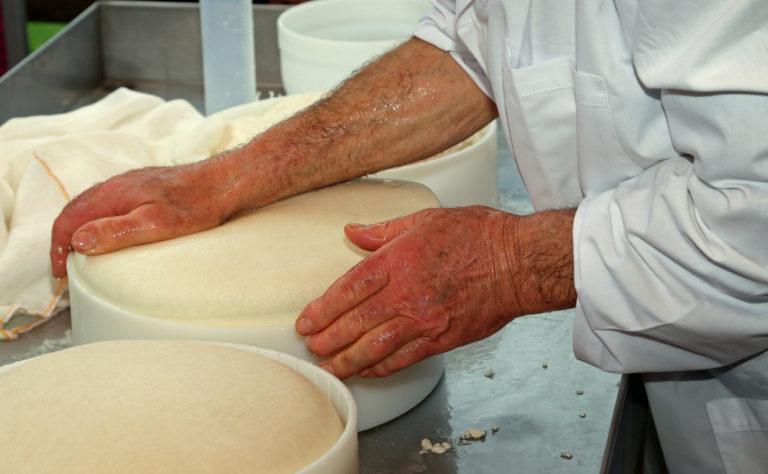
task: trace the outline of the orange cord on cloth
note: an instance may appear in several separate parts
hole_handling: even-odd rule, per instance
[[[57,282],[56,288],[51,299],[43,311],[37,311],[26,308],[18,304],[13,304],[7,307],[0,307],[2,314],[0,318],[0,335],[6,340],[13,340],[17,338],[18,334],[32,329],[47,321],[52,315],[62,309],[61,303],[66,307],[66,300],[62,302],[62,297],[67,289],[67,279],[62,279]],[[45,170],[47,174],[58,186],[66,202],[71,201],[69,196],[60,180],[54,175],[50,168],[41,157],[38,152],[34,152],[34,158]],[[27,322],[16,325],[12,325],[11,320],[18,314],[24,314],[32,317],[32,322]],[[7,323],[10,328],[5,329]]]
[[[120,88],[96,103],[64,114],[10,119],[0,127],[0,253],[0,340],[14,340],[22,333],[40,325],[69,305],[66,280],[57,280],[52,276],[49,258],[49,251],[52,223],[65,204],[73,197],[94,184],[129,169],[146,166],[168,165],[207,158],[220,137],[223,124],[202,129],[206,121],[189,103],[179,100],[167,102],[157,97]]]

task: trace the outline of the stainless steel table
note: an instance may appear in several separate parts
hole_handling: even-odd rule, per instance
[[[360,434],[360,473],[398,473],[421,472],[450,473],[599,473],[618,390],[619,375],[605,373],[574,359],[571,346],[572,311],[520,317],[492,337],[448,353],[445,375],[435,389],[423,402],[399,418]],[[193,63],[177,67],[178,75],[166,80],[155,70],[140,67],[142,63],[155,64],[154,52],[162,56],[166,62],[182,61],[172,57],[181,34],[194,35],[195,5],[123,2],[99,2],[72,24],[52,43],[37,52],[0,81],[0,97],[7,101],[1,119],[36,113],[55,113],[89,103],[105,95],[116,83],[168,98],[184,98],[200,108],[202,89],[199,70],[199,46],[193,46],[182,56]],[[66,310],[44,326],[11,342],[0,342],[0,365],[70,346],[69,316]],[[530,203],[501,133],[499,139],[499,177],[502,209],[523,214],[531,212]],[[279,9],[255,6],[255,24],[263,24],[261,43],[257,48],[257,66],[269,82],[259,87],[279,92],[275,69],[274,20]],[[453,448],[444,454],[421,453],[421,439],[448,441]],[[145,23],[154,24],[163,21],[161,47],[148,49]],[[459,443],[460,434],[472,427],[487,430],[485,441]],[[132,33],[144,41],[139,44],[118,35]],[[77,58],[66,58],[74,45],[80,47]],[[141,48],[140,54],[132,59],[131,50]],[[119,18],[121,29],[109,29]],[[490,432],[493,425],[499,426],[496,433]],[[485,376],[492,369],[493,377]]]

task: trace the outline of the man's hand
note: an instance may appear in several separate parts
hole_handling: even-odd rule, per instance
[[[571,307],[575,304],[571,235],[574,211],[554,211],[522,217],[483,207],[475,206],[455,209],[431,209],[398,219],[369,226],[348,225],[345,229],[348,238],[360,248],[375,251],[338,280],[319,298],[308,305],[296,321],[296,330],[307,337],[307,348],[321,356],[331,356],[320,365],[342,379],[357,374],[364,377],[386,376],[425,358],[489,336],[517,316]]]
[[[54,276],[66,277],[66,259],[71,247],[76,251],[89,254],[101,254],[129,246],[167,239],[211,228],[221,223],[231,212],[224,207],[224,195],[231,189],[226,181],[218,177],[210,163],[205,162],[191,165],[159,168],[143,168],[127,172],[87,190],[67,205],[54,223],[52,233],[51,258]]]

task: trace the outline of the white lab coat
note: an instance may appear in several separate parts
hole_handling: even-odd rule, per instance
[[[450,52],[487,95],[494,99],[521,174],[537,210],[578,205],[573,234],[577,303],[574,326],[574,350],[578,358],[611,372],[646,373],[646,386],[667,463],[672,472],[768,472],[768,303],[768,2],[764,0],[571,0],[432,0],[436,7],[418,24],[414,35]]]

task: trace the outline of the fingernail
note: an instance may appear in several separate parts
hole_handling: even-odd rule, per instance
[[[346,226],[351,229],[354,230],[360,229],[366,227],[366,225],[358,223],[348,223]]]
[[[296,329],[299,333],[303,335],[307,335],[311,333],[313,329],[313,325],[310,319],[306,318],[307,317],[303,317],[297,320]]]
[[[364,378],[370,376],[371,372],[371,370],[370,369],[366,369],[362,371],[357,375]]]
[[[322,369],[335,376],[335,372],[331,364],[321,364],[319,367]]]
[[[85,230],[76,233],[73,237],[72,242],[72,246],[77,250],[83,252],[87,252],[93,250],[96,244],[95,236],[92,232]]]

